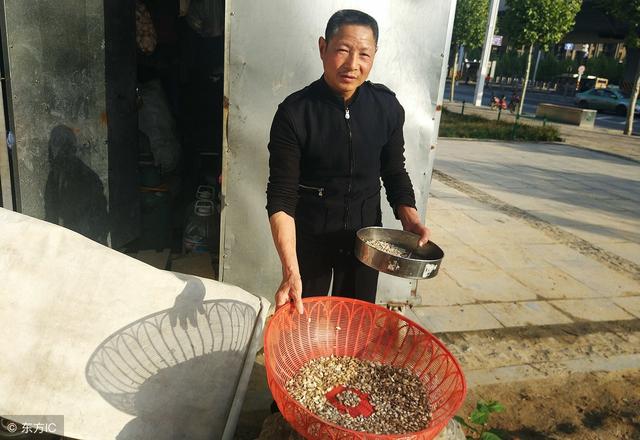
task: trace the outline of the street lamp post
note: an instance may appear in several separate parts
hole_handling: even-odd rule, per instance
[[[481,60],[477,75],[476,86],[474,96],[474,105],[479,107],[482,103],[482,99],[485,80],[488,71],[488,67],[497,16],[500,0],[490,0],[489,17],[487,21],[487,25]]]

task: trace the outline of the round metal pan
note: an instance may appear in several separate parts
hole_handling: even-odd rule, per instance
[[[356,257],[363,263],[381,272],[409,279],[426,279],[436,277],[445,252],[431,240],[424,247],[417,247],[419,236],[410,232],[380,227],[367,227],[359,230],[356,237],[355,252]],[[411,252],[408,257],[397,256],[374,247],[366,242],[370,240],[379,240],[399,247]]]

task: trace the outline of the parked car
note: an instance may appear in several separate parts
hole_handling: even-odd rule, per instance
[[[607,111],[612,111],[619,115],[626,115],[629,104],[629,99],[622,94],[618,89],[608,88],[596,88],[575,94],[575,102],[579,107]],[[635,113],[636,114],[640,113],[640,105],[636,104]]]

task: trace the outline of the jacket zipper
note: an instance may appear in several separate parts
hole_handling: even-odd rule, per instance
[[[310,190],[315,191],[318,193],[318,197],[323,197],[324,191],[325,189],[322,187],[315,187],[299,184],[299,187],[306,190]]]
[[[347,230],[348,229],[349,215],[350,217],[349,208],[349,199],[352,187],[352,180],[354,164],[352,140],[352,133],[350,123],[350,111],[348,105],[345,105],[345,119],[348,132],[349,142],[349,178],[348,189],[346,197],[346,209],[344,223],[344,229]]]

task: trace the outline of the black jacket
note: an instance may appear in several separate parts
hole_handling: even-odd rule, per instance
[[[393,92],[384,86],[367,82],[357,89],[349,105],[345,106],[343,99],[333,93],[322,78],[288,97],[279,105],[272,124],[269,145],[270,156],[269,163],[270,173],[267,191],[267,208],[269,216],[281,210],[295,218],[297,229],[314,234],[357,229],[368,226],[381,225],[380,194],[380,177],[384,183],[388,200],[394,210],[401,204],[415,207],[415,198],[410,179],[405,169],[403,129],[404,111]]]

